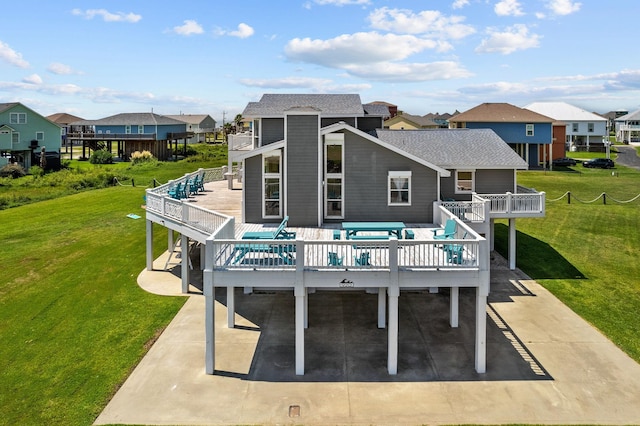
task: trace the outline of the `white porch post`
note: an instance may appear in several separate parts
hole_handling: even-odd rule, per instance
[[[386,288],[381,286],[378,290],[378,329],[382,329],[386,327]]]
[[[486,318],[487,300],[490,289],[490,254],[488,248],[488,242],[485,240],[480,242],[478,255],[480,263],[479,285],[476,290],[476,325],[475,348],[475,368],[478,373],[486,373]]]
[[[509,266],[510,270],[515,270],[516,266],[516,218],[509,218],[509,242],[508,246],[509,252]]]
[[[190,278],[189,271],[189,237],[183,234],[181,236],[181,269],[182,291],[183,294],[187,294],[189,291],[189,282]]]
[[[398,338],[399,318],[398,299],[400,294],[398,270],[398,242],[396,238],[392,237],[389,244],[389,256],[390,278],[388,293],[389,302],[388,303],[389,308],[388,329],[388,373],[391,375],[397,375],[398,353]]]
[[[304,263],[301,259],[305,259],[304,246],[304,241],[299,238],[296,242],[296,257],[299,261],[296,264],[296,278],[294,291],[295,301],[295,363],[296,375],[304,375],[305,366],[304,363],[304,348],[305,310],[307,292],[304,283]]]
[[[205,266],[203,274],[203,291],[205,299],[205,373],[210,375],[214,374],[215,368],[215,293],[213,271],[214,249],[213,240],[207,239],[206,243]]]
[[[495,240],[494,236],[495,232],[495,223],[494,219],[490,219],[490,250],[493,251],[495,250]]]
[[[457,328],[459,324],[459,287],[450,287],[450,326],[453,328]]]
[[[147,271],[153,270],[153,222],[149,220],[146,220],[146,267]]]
[[[227,328],[235,328],[235,287],[231,286],[227,286]]]
[[[168,233],[167,237],[168,239],[167,244],[167,248],[170,253],[173,253],[175,247],[174,246],[174,234],[172,229],[171,228],[167,228]]]

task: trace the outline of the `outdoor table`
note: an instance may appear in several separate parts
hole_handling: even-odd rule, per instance
[[[346,232],[346,239],[353,239],[358,237],[358,239],[370,237],[368,236],[358,236],[358,231],[359,232],[387,232],[387,236],[395,236],[400,240],[402,237],[402,230],[407,226],[402,222],[343,222],[342,227]]]

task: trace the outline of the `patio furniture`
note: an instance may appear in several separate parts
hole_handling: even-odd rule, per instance
[[[460,265],[463,263],[463,258],[464,244],[444,244],[443,249],[447,255],[447,262]],[[461,239],[465,239],[467,235],[466,231]]]
[[[444,239],[449,239],[454,238],[457,229],[457,225],[454,219],[447,219],[444,228],[440,228],[432,230],[433,234],[433,238],[437,240]]]
[[[354,260],[356,265],[359,266],[369,266],[371,265],[370,260],[370,253],[368,252],[364,252],[359,255],[360,256],[356,255],[354,256]]]
[[[168,193],[171,198],[178,199],[187,198],[186,187],[184,183],[183,182],[179,182],[174,187],[169,189]]]
[[[400,240],[402,237],[402,230],[407,226],[402,222],[343,222],[342,227],[346,232],[346,239],[387,239],[391,236],[395,236]],[[358,235],[359,232],[386,232],[386,235],[381,236],[375,235],[368,235],[366,236]]]
[[[415,236],[414,231],[407,229],[404,231],[405,235],[405,239],[415,239]]]
[[[342,266],[343,264],[344,256],[338,256],[338,253],[334,252],[328,252],[328,264],[331,266]]]
[[[242,235],[242,239],[296,239],[296,233],[287,231],[285,228],[288,222],[289,217],[285,216],[279,226],[273,231],[254,231],[246,232]]]
[[[295,253],[296,249],[295,244],[272,244],[250,243],[245,244],[238,244],[235,246],[236,256],[232,264],[236,264],[242,261],[247,254],[252,253],[272,254],[276,254],[278,259],[282,260],[285,265],[290,265],[294,264],[294,258],[291,253]],[[260,262],[264,258],[250,259],[256,263]]]

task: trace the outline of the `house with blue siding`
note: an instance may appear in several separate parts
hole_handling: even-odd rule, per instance
[[[12,163],[17,163],[27,170],[33,165],[38,165],[40,156],[45,152],[47,158],[59,161],[61,142],[61,127],[19,102],[0,103],[0,167]],[[55,161],[49,161],[49,166],[54,166]]]
[[[537,168],[546,163],[551,157],[550,149],[553,141],[553,125],[554,119],[530,110],[517,107],[507,103],[484,103],[457,115],[449,119],[449,128],[486,129],[491,129],[520,155],[527,163],[531,167]]]
[[[230,141],[229,161],[242,162],[243,178],[243,221],[256,223],[277,222],[287,215],[292,226],[314,226],[345,221],[402,221],[420,223],[433,223],[433,203],[442,199],[455,200],[471,200],[473,193],[496,193],[517,192],[516,171],[527,168],[527,164],[505,142],[496,130],[485,128],[401,130],[383,130],[383,114],[370,114],[361,102],[359,95],[285,95],[267,94],[258,102],[251,102],[241,114],[253,122],[252,144],[233,151],[234,142]],[[514,126],[497,127],[515,140],[520,130]],[[533,130],[540,133],[534,140],[547,140],[542,134],[548,129],[541,124]]]
[[[187,131],[187,122],[150,112],[148,113],[123,113],[97,120],[84,120],[72,123],[72,125],[91,129],[87,132],[67,134],[67,140],[72,141],[81,141],[83,148],[83,156],[87,157],[86,150],[111,149],[113,143],[117,143],[117,150],[121,159],[126,160],[136,151],[148,151],[161,161],[169,158],[172,145],[177,150],[181,141],[185,145],[187,140],[193,136],[193,132]]]

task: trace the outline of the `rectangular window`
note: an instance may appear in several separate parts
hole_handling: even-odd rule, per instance
[[[411,179],[412,171],[389,171],[388,176],[388,205],[392,206],[395,205],[402,205],[406,206],[411,205]]]
[[[572,131],[573,133],[577,133],[579,130],[579,123],[572,123]]]
[[[139,134],[143,134],[144,132],[144,126],[142,125],[138,125],[138,129],[137,133]]]
[[[263,154],[263,218],[278,218],[282,216],[281,207],[281,152],[279,150]]]
[[[18,145],[20,142],[20,136],[18,132],[13,132],[11,136],[12,138],[12,144],[14,145]]]
[[[125,125],[125,134],[131,134],[131,125]]]
[[[344,150],[344,134],[340,133],[334,133],[325,135],[325,150],[324,154],[325,162],[325,168],[324,172],[325,178],[324,192],[325,206],[325,217],[330,218],[343,218],[343,188],[344,172],[343,168],[344,160],[343,156]]]
[[[44,132],[36,132],[36,140],[40,143],[44,141]]]
[[[588,123],[588,131],[589,133],[593,133],[594,131],[594,123]]]
[[[455,178],[455,185],[457,194],[471,193],[475,191],[475,171],[456,171]]]
[[[27,117],[26,113],[10,113],[10,124],[26,124],[27,122]]]
[[[534,124],[526,124],[526,136],[534,136]]]

